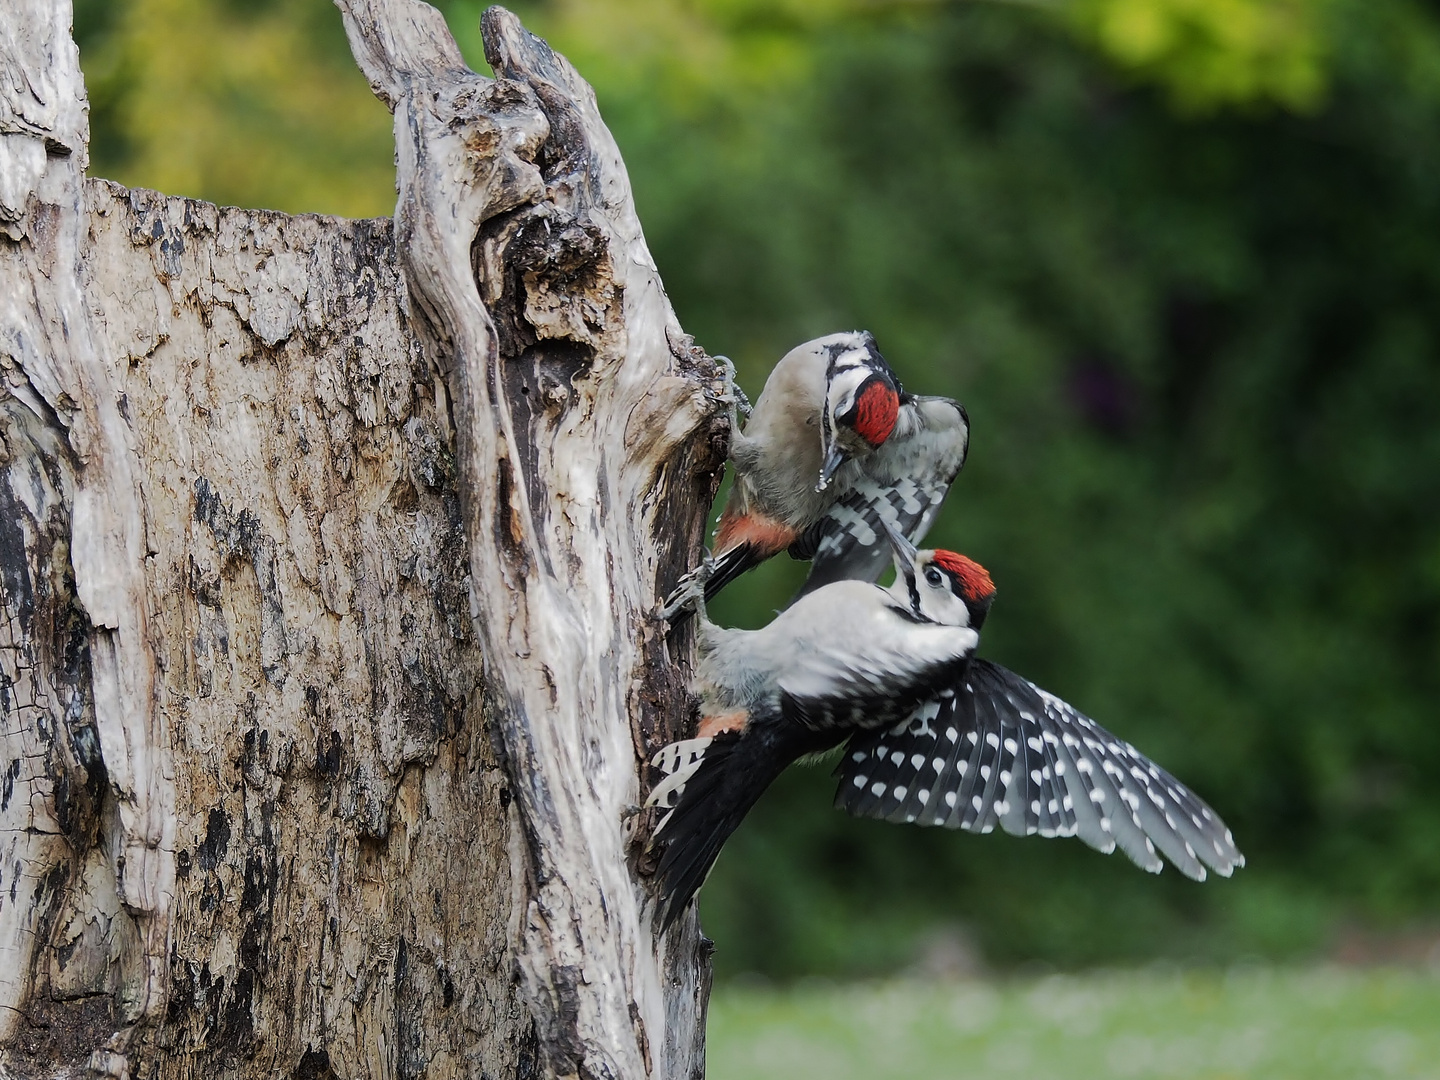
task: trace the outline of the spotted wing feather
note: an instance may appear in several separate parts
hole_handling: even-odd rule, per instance
[[[889,728],[852,737],[841,764],[837,804],[854,815],[985,832],[998,826],[1018,835],[1076,836],[1104,853],[1119,848],[1144,869],[1159,871],[1161,853],[1186,875],[1203,881],[1207,867],[1226,877],[1245,862],[1228,829],[1211,808],[1159,766],[1066,703],[996,664],[974,659],[952,696],[931,700]]]
[[[949,480],[919,481],[904,476],[889,487],[864,476],[789,550],[792,557],[812,559],[812,567],[798,596],[802,596],[837,580],[877,580],[892,560],[882,523],[882,519],[917,545],[928,531],[949,488]]]
[[[890,563],[891,555],[882,520],[918,545],[932,525],[947,494],[967,455],[969,430],[968,418],[960,404],[943,398],[911,397],[904,408],[911,411],[911,418],[888,441],[853,469],[839,474],[845,485],[825,514],[789,547],[793,558],[813,560],[799,597],[838,580],[876,581]]]

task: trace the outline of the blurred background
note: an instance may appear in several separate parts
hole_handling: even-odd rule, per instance
[[[955,834],[852,820],[833,811],[827,770],[791,770],[732,841],[702,899],[721,979],[855,978],[904,972],[1055,971],[1165,959],[1189,965],[1364,959],[1440,964],[1440,4],[1432,0],[559,0],[516,8],[590,79],[625,155],[648,238],[682,323],[708,351],[732,356],[752,397],[776,358],[798,341],[838,329],[869,328],[910,389],[962,398],[973,420],[973,453],[931,538],[986,564],[1000,589],[982,650],[1090,713],[1195,787],[1230,823],[1250,865],[1232,881],[1153,877],[1073,842]],[[388,215],[394,203],[390,121],[351,62],[337,13],[326,0],[76,0],[76,29],[92,101],[93,174],[230,204],[352,215]],[[757,626],[788,598],[804,568],[778,559],[727,592],[713,615]],[[479,2],[440,3],[477,71]]]

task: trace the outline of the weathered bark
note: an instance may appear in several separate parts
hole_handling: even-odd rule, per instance
[[[359,63],[396,118],[400,197],[394,223],[233,210],[87,180],[84,95],[64,0],[21,0],[0,29],[0,578],[0,1065],[39,1076],[84,1063],[120,1075],[341,1075],[687,1077],[701,1073],[708,964],[693,920],[657,942],[636,851],[645,831],[637,766],[686,722],[684,679],[651,615],[657,593],[694,557],[725,444],[715,366],[681,334],[644,244],[619,154],[582,79],[505,11],[490,11],[483,30],[496,81],[467,72],[437,13],[417,0],[355,0],[341,5]]]

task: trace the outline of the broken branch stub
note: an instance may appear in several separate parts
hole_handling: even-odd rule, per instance
[[[517,966],[547,1068],[556,1076],[696,1076],[703,1068],[703,1015],[709,975],[693,920],[657,944],[652,899],[629,868],[638,802],[637,763],[678,732],[685,697],[681,674],[668,658],[652,614],[658,593],[694,557],[721,461],[725,422],[716,405],[719,368],[682,334],[643,238],[619,149],[600,117],[592,90],[567,62],[500,7],[486,12],[481,28],[494,81],[466,70],[438,12],[417,0],[338,0],[357,61],[395,117],[398,171],[396,239],[413,304],[424,316],[427,355],[449,396],[470,562],[472,602],[525,845],[512,853],[526,892],[518,918]]]

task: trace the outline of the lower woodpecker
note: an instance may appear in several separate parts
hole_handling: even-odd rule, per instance
[[[668,929],[700,889],[723,845],[767,787],[796,759],[845,745],[835,805],[857,816],[989,833],[996,825],[1015,835],[1075,836],[1104,853],[1119,849],[1151,873],[1164,866],[1156,848],[1188,877],[1204,881],[1207,867],[1226,877],[1245,863],[1228,828],[1205,802],[1129,744],[1106,731],[1071,706],[1008,670],[974,655],[995,591],[988,572],[963,555],[943,550],[920,551],[885,522],[897,575],[888,589],[861,581],[839,581],[808,592],[764,628],[752,631],[720,628],[707,618],[700,582],[687,598],[696,611],[701,723],[696,737],[665,746],[652,762],[664,775],[646,803],[667,810],[656,829],[662,926]]]

